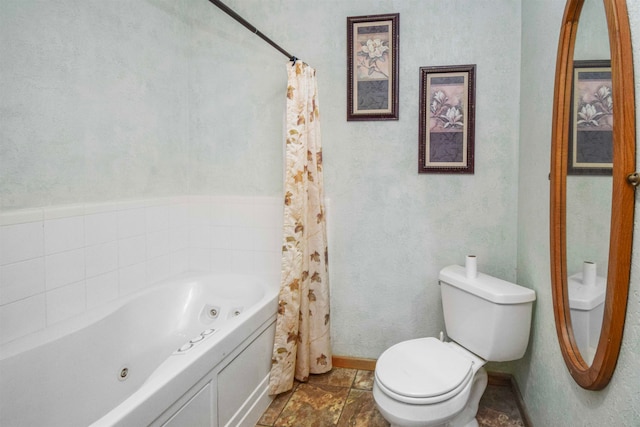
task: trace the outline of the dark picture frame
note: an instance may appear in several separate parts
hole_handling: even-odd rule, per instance
[[[475,98],[476,64],[456,66],[420,67],[420,74],[419,150],[418,173],[474,174],[475,126]]]
[[[347,121],[399,120],[399,82],[398,78],[399,62],[399,13],[393,14],[372,15],[352,17],[347,17]]]
[[[574,61],[570,124],[567,175],[611,175],[613,163],[613,108],[611,74],[611,64],[609,60],[584,60]]]

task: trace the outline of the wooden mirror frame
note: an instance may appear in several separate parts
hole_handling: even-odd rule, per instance
[[[600,390],[608,384],[616,366],[622,339],[625,319],[630,277],[635,189],[628,181],[628,175],[635,171],[635,89],[633,75],[633,57],[627,8],[625,0],[603,0],[606,14],[611,54],[612,87],[614,119],[613,124],[613,154],[611,227],[607,284],[602,330],[593,361],[589,366],[580,353],[573,334],[568,295],[566,253],[566,182],[574,47],[580,13],[585,0],[568,0],[565,9],[559,43],[556,70],[552,128],[550,222],[552,291],[556,329],[562,354],[572,376],[581,387],[591,390]]]

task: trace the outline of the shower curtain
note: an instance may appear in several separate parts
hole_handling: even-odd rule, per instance
[[[284,224],[281,283],[269,388],[269,394],[277,394],[293,388],[294,377],[300,381],[306,381],[310,373],[317,374],[327,372],[332,369],[330,332],[328,265],[323,186],[321,138],[315,69],[298,60],[294,65],[288,64],[288,81],[286,115],[286,163],[284,197]]]

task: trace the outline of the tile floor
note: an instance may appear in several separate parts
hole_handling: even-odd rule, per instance
[[[334,368],[331,372],[321,375],[312,375],[307,383],[295,383],[292,391],[279,395],[265,412],[256,425],[262,427],[327,427],[331,426],[384,427],[390,426],[376,410],[372,394],[373,372],[361,370],[341,368]],[[481,401],[477,417],[480,427],[506,427],[525,426],[510,387],[489,385]]]

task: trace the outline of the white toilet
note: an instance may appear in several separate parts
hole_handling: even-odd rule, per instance
[[[445,324],[450,343],[432,337],[415,339],[398,343],[385,351],[379,358],[376,365],[373,395],[379,411],[392,426],[409,427],[448,426],[479,426],[475,418],[479,402],[487,384],[487,375],[483,365],[488,361],[498,362],[520,359],[524,354],[528,343],[532,309],[535,294],[533,290],[481,273],[468,277],[466,269],[461,266],[453,265],[442,269],[439,275]]]

